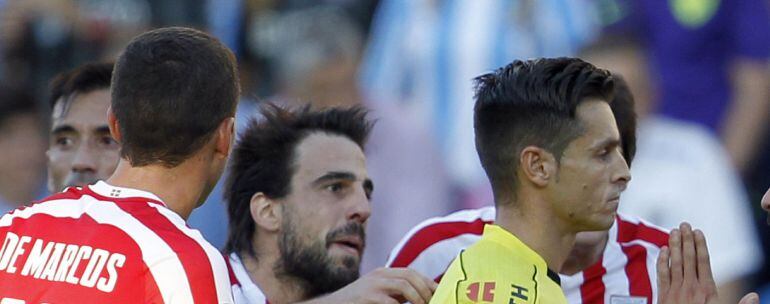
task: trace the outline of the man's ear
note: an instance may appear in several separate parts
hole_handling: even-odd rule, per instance
[[[215,150],[215,154],[223,158],[227,158],[229,155],[235,139],[235,117],[229,117],[221,122],[217,130]]]
[[[274,232],[280,229],[282,222],[282,211],[283,205],[275,200],[268,198],[263,192],[258,192],[251,197],[250,204],[250,211],[252,219],[255,221],[256,225],[262,229]]]
[[[122,136],[120,132],[119,125],[119,123],[110,106],[108,109],[107,117],[108,119],[108,125],[110,132],[111,135],[116,142],[120,143],[122,140]]]
[[[522,173],[523,171],[523,176],[533,184],[539,187],[544,187],[548,185],[549,181],[553,179],[557,173],[558,167],[555,157],[549,152],[539,147],[533,146],[527,146],[521,151],[519,160]]]

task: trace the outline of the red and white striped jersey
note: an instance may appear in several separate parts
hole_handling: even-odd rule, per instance
[[[633,304],[654,304],[657,300],[657,285],[655,265],[661,247],[668,243],[668,233],[664,230],[635,217],[619,214],[609,232],[609,239],[600,261],[581,272],[571,276],[561,275],[561,285],[570,304],[588,303]],[[459,211],[444,217],[434,218],[424,221],[409,232],[393,250],[387,263],[387,267],[409,267],[435,280],[439,281],[452,261],[460,252],[480,239],[485,224],[492,223],[495,217],[495,207]]]
[[[100,181],[94,185],[81,188],[70,188],[27,207],[18,208],[0,218],[0,303],[233,303],[225,261],[221,254],[203,238],[199,231],[188,228],[181,217],[166,207],[158,197],[150,193],[134,189],[114,187]]]
[[[230,274],[232,293],[236,304],[270,304],[270,303],[266,296],[256,284],[251,279],[246,269],[238,255],[235,253],[231,253],[226,259]]]

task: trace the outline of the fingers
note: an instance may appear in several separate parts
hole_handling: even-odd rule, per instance
[[[696,253],[694,235],[691,227],[687,222],[680,224],[682,248],[682,258],[683,278],[683,282],[690,282],[694,283],[698,281],[696,266]]]
[[[715,286],[715,284],[710,264],[710,257],[705,236],[702,231],[698,230],[694,230],[694,235],[697,258],[697,274],[700,281],[706,284],[713,285]]]
[[[681,233],[677,228],[671,231],[669,240],[670,270],[670,284],[671,288],[679,288],[682,283],[683,274],[682,253],[682,246]]]
[[[667,246],[662,247],[657,260],[657,266],[658,290],[661,295],[665,294],[670,288],[671,281],[669,265],[670,251]]]
[[[760,300],[758,294],[752,292],[748,294],[741,299],[738,304],[759,304],[760,302]]]
[[[420,303],[421,304],[428,304],[428,301],[425,300],[414,287],[409,284],[406,280],[402,279],[393,279],[384,284],[384,289],[389,295],[394,296],[400,296],[406,299],[406,301],[410,302],[414,304]]]
[[[397,272],[401,278],[406,280],[418,293],[425,303],[429,302],[435,290],[437,284],[431,280],[425,277],[410,269],[406,268],[394,268],[393,270]]]
[[[388,280],[384,284],[385,291],[392,296],[400,296],[404,298],[413,304],[422,303],[428,304],[435,290],[435,283],[424,277],[413,270],[406,268],[388,268],[377,270]]]

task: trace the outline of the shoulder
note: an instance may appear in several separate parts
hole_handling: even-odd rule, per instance
[[[508,303],[512,300],[516,303],[536,303],[536,294],[543,290],[548,291],[548,286],[557,284],[545,284],[541,282],[548,274],[540,273],[548,270],[538,268],[535,264],[516,259],[512,263],[510,259],[502,260],[500,255],[495,252],[499,249],[494,243],[481,241],[460,253],[450,266],[440,284],[437,294],[452,303],[475,303],[479,302]]]
[[[234,253],[230,253],[226,258],[228,265],[233,297],[236,304],[244,304],[248,303],[253,304],[258,304],[269,303],[266,296],[257,285],[252,282],[245,267],[238,255]]]
[[[476,237],[469,238],[468,241],[461,240],[452,245],[461,249],[466,247],[476,241],[483,232],[484,225],[493,222],[495,215],[495,210],[492,206],[486,208],[463,210],[441,217],[437,217],[426,220],[411,229],[392,251],[391,256],[387,264],[392,267],[404,267],[408,266],[421,254],[432,246],[440,242],[456,239],[464,235],[471,235]],[[457,251],[452,251],[453,257]],[[446,248],[441,251],[446,251]]]
[[[668,230],[655,225],[640,218],[626,214],[618,213],[615,224],[611,231],[616,231],[617,237],[610,240],[623,244],[639,241],[651,244],[659,248],[668,245],[669,232]]]

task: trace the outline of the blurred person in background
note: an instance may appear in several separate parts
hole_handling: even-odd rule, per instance
[[[110,134],[107,118],[107,113],[110,106],[110,85],[113,68],[113,63],[90,63],[60,74],[52,81],[50,99],[52,109],[49,147],[46,153],[48,157],[48,188],[51,193],[63,191],[65,187],[90,185],[99,180],[105,180],[111,176],[117,166],[119,158],[119,145]]]
[[[112,60],[127,43],[129,39],[150,27],[151,10],[147,0],[119,0],[115,1],[97,0],[6,0],[4,5],[0,8],[0,46],[6,75],[15,75],[7,77],[6,81],[20,82],[35,89],[36,96],[43,100],[48,82],[54,75],[88,61],[107,59]]]
[[[289,111],[268,103],[261,111],[262,119],[252,121],[240,137],[234,150],[227,179],[228,213],[230,217],[230,231],[225,251],[232,273],[232,289],[236,303],[264,304],[269,303],[281,304],[312,300],[304,303],[393,303],[407,301],[416,304],[427,303],[435,289],[435,283],[409,269],[379,269],[359,278],[362,255],[366,248],[366,227],[370,213],[374,183],[368,176],[363,148],[373,124],[366,118],[366,111],[359,107],[343,107],[312,111],[308,105]]]
[[[474,208],[488,205],[493,201],[491,189],[477,158],[474,148],[472,117],[473,109],[473,91],[469,79],[517,59],[544,57],[571,56],[592,39],[599,26],[591,0],[559,1],[517,0],[468,1],[462,0],[382,0],[373,19],[371,37],[364,57],[360,78],[364,94],[376,102],[390,103],[399,106],[427,123],[431,133],[440,146],[440,153],[434,156],[444,162],[454,187],[453,198],[457,207]]]
[[[366,97],[357,85],[356,74],[363,44],[363,36],[353,22],[341,10],[330,7],[318,7],[291,12],[284,15],[276,28],[284,35],[275,43],[276,56],[270,61],[274,63],[278,94],[271,99],[296,106],[301,101],[308,101],[315,108],[362,105],[371,109],[371,115],[377,122],[372,132],[366,153],[369,173],[377,183],[378,192],[372,197],[372,214],[368,226],[368,248],[364,256],[362,269],[364,273],[384,265],[389,251],[408,230],[422,220],[435,215],[447,213],[453,209],[450,184],[433,137],[425,123],[417,116],[398,107],[392,102],[377,102]]]
[[[37,105],[30,91],[11,87],[0,83],[0,160],[0,211],[0,215],[27,203],[40,198],[47,194],[45,187],[45,148],[46,144],[44,114]]]
[[[667,229],[677,228],[682,221],[686,221],[705,232],[711,254],[712,269],[719,291],[721,303],[735,303],[751,287],[749,279],[761,266],[762,257],[759,239],[753,224],[747,196],[729,157],[716,136],[701,125],[668,117],[655,113],[658,87],[651,81],[647,58],[642,47],[632,36],[607,35],[583,51],[581,57],[599,66],[624,75],[636,98],[636,110],[639,120],[638,137],[635,163],[631,171],[633,179],[625,193],[619,211],[641,217]]]
[[[219,0],[209,0],[207,5],[210,9],[208,18],[211,31],[222,38],[225,43],[230,43],[241,60],[241,66],[245,65],[244,74],[244,90],[258,96],[269,96],[277,93],[275,57],[280,57],[281,43],[287,30],[284,25],[284,16],[299,11],[320,8],[331,8],[346,16],[347,22],[361,33],[367,33],[372,15],[378,1],[373,0]]]
[[[735,1],[713,0],[694,1],[682,0],[660,1],[626,0],[609,0],[601,7],[610,23],[609,31],[624,34],[630,32],[640,39],[648,54],[652,80],[658,91],[658,100],[654,111],[664,116],[699,124],[720,138],[725,147],[731,162],[740,172],[745,173],[750,169],[759,146],[769,126],[770,112],[770,18],[769,3],[765,0],[751,0]]]

